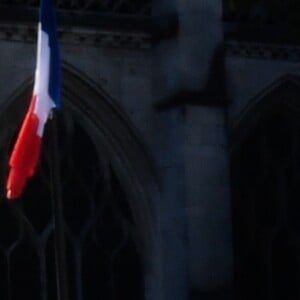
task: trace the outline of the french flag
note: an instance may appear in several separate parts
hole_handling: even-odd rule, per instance
[[[10,168],[6,187],[8,199],[15,199],[20,197],[30,177],[34,175],[39,159],[41,148],[41,143],[45,125],[50,115],[52,110],[60,107],[60,92],[61,78],[60,59],[54,7],[53,0],[41,0],[38,30],[37,62],[35,74],[35,78],[33,94],[31,101],[9,161]]]

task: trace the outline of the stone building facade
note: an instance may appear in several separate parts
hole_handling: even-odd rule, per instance
[[[299,171],[299,137],[300,51],[297,24],[270,23],[264,1],[254,1],[255,5],[240,8],[235,1],[208,0],[78,1],[60,0],[58,4],[58,19],[63,72],[63,107],[59,117],[60,160],[62,179],[60,185],[64,207],[64,227],[56,229],[64,232],[66,239],[67,288],[70,299],[194,300],[203,299],[298,299],[299,253],[297,187]],[[55,231],[53,223],[57,216],[51,211],[52,165],[50,127],[39,170],[20,202],[8,204],[4,197],[4,186],[9,152],[30,96],[35,65],[37,5],[34,1],[16,1],[0,0],[0,138],[1,142],[0,267],[0,299],[20,299],[21,295],[34,299],[57,299],[54,262]],[[282,297],[285,289],[291,290],[291,298]],[[32,274],[26,278],[28,268]],[[293,1],[288,1],[293,9]]]

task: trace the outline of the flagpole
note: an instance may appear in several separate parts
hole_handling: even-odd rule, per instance
[[[55,114],[52,114],[50,135],[52,140],[51,163],[51,194],[55,228],[54,232],[55,240],[55,252],[56,270],[56,274],[57,290],[58,300],[69,300],[68,281],[67,274],[66,257],[66,253],[65,251],[66,247],[64,227],[63,210],[63,206],[60,165],[59,154],[58,134],[57,127],[57,116],[58,112],[55,112]]]

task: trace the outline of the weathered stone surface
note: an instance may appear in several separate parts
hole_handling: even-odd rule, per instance
[[[254,97],[277,79],[288,73],[299,73],[299,63],[291,61],[262,59],[228,55],[226,59],[226,85],[230,102],[229,107],[221,106],[199,105],[196,100],[194,105],[187,105],[184,100],[177,106],[164,110],[154,109],[153,104],[160,99],[170,97],[180,90],[191,92],[201,90],[206,86],[215,50],[223,43],[222,0],[154,0],[153,9],[153,16],[163,16],[170,13],[176,13],[179,21],[177,34],[152,44],[147,42],[147,48],[141,47],[132,48],[122,47],[119,39],[118,47],[90,43],[90,36],[81,44],[78,38],[85,34],[84,30],[72,27],[65,38],[75,39],[77,43],[62,43],[62,60],[79,72],[86,81],[91,80],[110,97],[114,105],[119,108],[130,129],[137,137],[152,159],[155,172],[160,188],[159,196],[149,204],[155,215],[153,227],[157,229],[159,236],[154,247],[155,271],[147,270],[146,293],[146,300],[188,300],[190,291],[206,291],[229,286],[232,279],[232,245],[231,210],[228,139],[230,127],[251,102]],[[28,78],[34,75],[36,47],[33,40],[28,41],[19,31],[18,40],[12,41],[5,33],[1,35],[0,46],[0,106]],[[130,158],[135,159],[134,152]],[[107,33],[108,39],[113,37]],[[112,127],[112,132],[117,129]]]

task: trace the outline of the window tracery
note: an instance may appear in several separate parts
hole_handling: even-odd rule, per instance
[[[126,197],[112,168],[101,169],[100,156],[88,135],[70,112],[65,111],[59,118],[59,141],[60,149],[59,156],[62,175],[61,185],[63,202],[63,228],[57,229],[63,231],[66,239],[66,266],[68,278],[67,287],[70,294],[70,299],[81,300],[105,299],[109,300],[124,299],[143,299],[143,283],[142,264],[136,247],[135,230],[135,225],[127,205]],[[54,238],[54,214],[51,203],[51,192],[52,186],[50,180],[51,159],[50,128],[47,127],[41,162],[37,174],[31,181],[24,195],[20,201],[13,203],[8,203],[4,197],[4,185],[8,154],[10,150],[10,142],[1,144],[0,170],[1,184],[0,221],[0,298],[15,300],[22,298],[37,300],[57,299],[56,274],[57,270],[54,246],[56,242]],[[10,140],[13,140],[13,132]]]
[[[298,281],[300,277],[300,266],[298,256],[299,250],[299,215],[300,211],[299,198],[299,192],[300,170],[299,166],[300,156],[300,134],[299,107],[292,101],[295,97],[294,90],[284,88],[285,92],[275,92],[269,97],[282,97],[282,99],[273,100],[271,106],[261,104],[261,111],[257,111],[256,120],[252,114],[255,124],[232,155],[232,179],[234,232],[235,266],[236,283],[239,296],[239,299],[298,299],[300,295]]]

